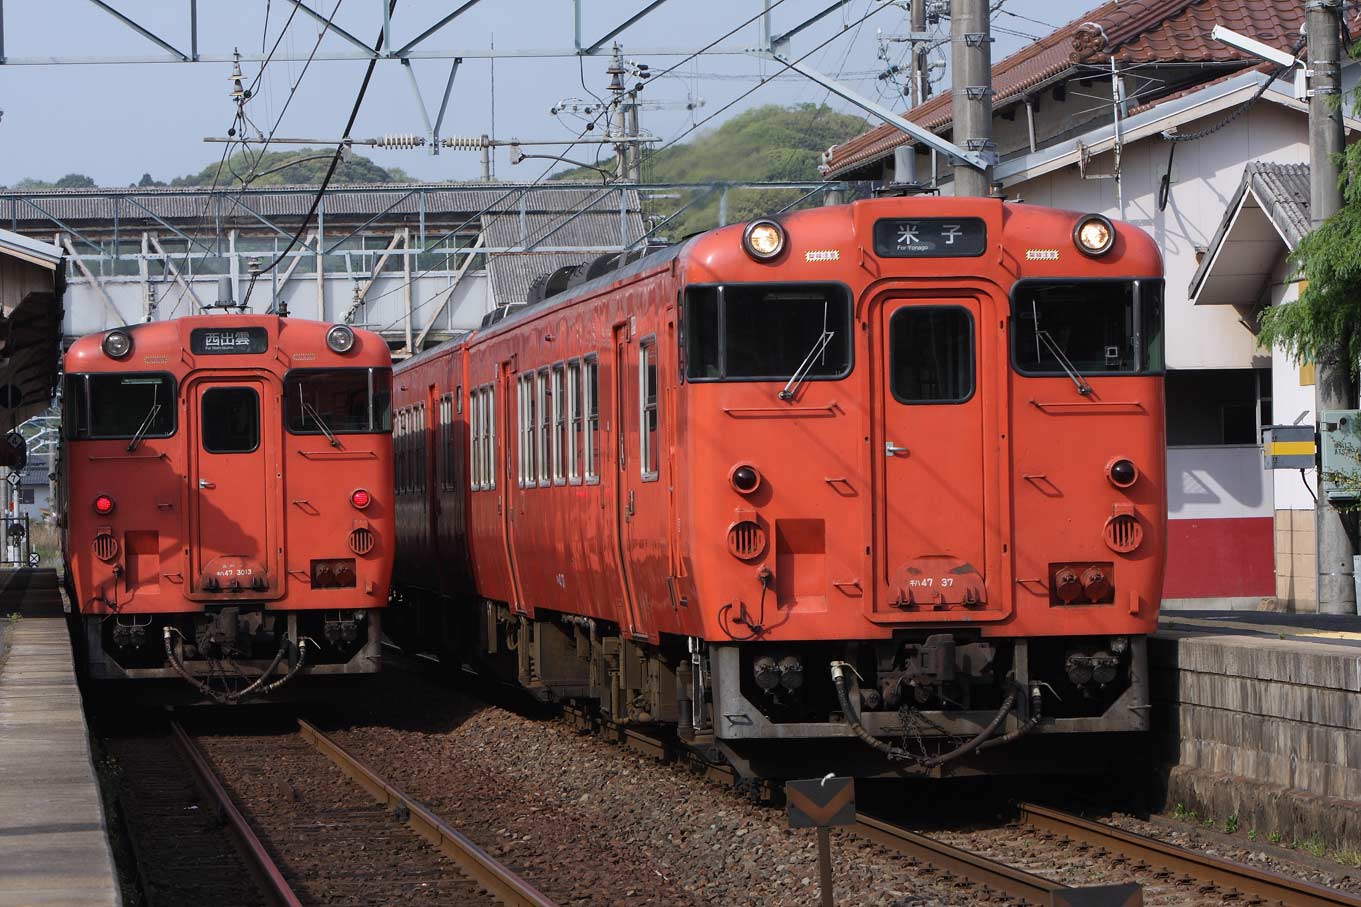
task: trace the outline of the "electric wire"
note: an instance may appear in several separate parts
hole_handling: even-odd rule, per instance
[[[511,190],[462,222],[444,233],[422,251],[427,253],[431,248],[469,226],[513,194],[518,193],[516,201],[528,194],[548,177],[556,165],[554,161],[529,184]],[[714,47],[721,42],[780,6],[788,0],[775,0],[769,6],[670,66],[650,76],[648,82],[669,75]],[[436,269],[433,265],[366,302],[376,302],[413,284]],[[562,152],[564,156],[570,152],[600,120],[610,110],[606,107],[572,140]],[[439,292],[412,307],[410,313],[404,313],[378,330],[386,330],[440,298],[443,294]],[[493,223],[510,214],[508,210],[497,213],[482,226],[483,231]],[[589,201],[591,205],[598,203],[599,198]],[[500,253],[492,253],[489,258]]]
[[[383,33],[381,27],[373,49],[374,55],[369,59],[362,82],[348,119],[322,182],[314,196],[308,212],[285,248],[266,267],[252,272],[248,286],[240,305],[244,307],[248,303],[250,295],[260,275],[272,271],[292,250],[308,227],[341,160],[372,78],[378,59],[378,53],[382,47]],[[388,16],[395,10],[397,0],[388,0]],[[337,9],[342,1],[337,0]]]

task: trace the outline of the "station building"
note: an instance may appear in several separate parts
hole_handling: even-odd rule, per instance
[[[1292,54],[1303,23],[1303,5],[1250,3],[1245,0],[1123,0],[1098,7],[993,66],[994,136],[1000,160],[994,176],[1008,199],[1106,215],[1146,229],[1161,247],[1166,267],[1167,420],[1170,527],[1164,607],[1257,608],[1267,599],[1288,610],[1315,611],[1313,511],[1314,472],[1266,472],[1259,443],[1262,425],[1314,421],[1312,368],[1257,343],[1257,318],[1264,307],[1295,299],[1299,290],[1287,255],[1308,228],[1308,104],[1291,74],[1272,81],[1275,69],[1209,37],[1217,23]],[[952,192],[949,165],[893,127],[883,125],[826,152],[824,170],[827,179],[895,182],[895,151],[901,146],[915,152],[916,175],[933,191]],[[948,138],[951,133],[951,97],[943,93],[906,112],[907,119]],[[1357,84],[1357,66],[1344,70],[1344,87]],[[1350,114],[1346,119],[1349,140],[1360,123]]]

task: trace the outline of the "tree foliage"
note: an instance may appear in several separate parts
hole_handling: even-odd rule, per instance
[[[1302,240],[1291,255],[1292,277],[1302,281],[1298,300],[1266,308],[1260,317],[1259,345],[1266,348],[1281,347],[1295,362],[1330,361],[1342,350],[1354,376],[1361,358],[1361,145],[1353,144],[1340,156],[1341,209]],[[1361,103],[1361,88],[1353,92],[1351,104]]]
[[[645,182],[670,182],[815,181],[821,179],[818,169],[823,151],[866,130],[863,118],[840,113],[827,106],[808,103],[788,107],[765,105],[741,113],[714,130],[701,133],[691,141],[645,155],[642,175]],[[796,201],[803,192],[788,190],[732,190],[729,194],[728,222],[739,222],[776,211]],[[719,202],[716,194],[692,206],[661,230],[671,239],[716,226]],[[689,196],[669,201],[646,212],[662,219],[694,198]],[[586,168],[577,168],[558,175],[554,179],[599,180],[599,172]],[[614,173],[613,156],[598,165]]]
[[[288,151],[267,151],[261,155],[249,149],[230,156],[220,169],[216,161],[196,173],[172,179],[171,186],[217,186],[226,188],[261,187],[288,185],[315,185],[322,181],[330,165],[333,149],[306,147]],[[410,177],[399,168],[384,168],[363,156],[350,153],[338,166],[332,184],[351,183],[380,183],[410,181]]]

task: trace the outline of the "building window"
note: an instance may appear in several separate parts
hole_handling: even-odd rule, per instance
[[[1260,445],[1260,425],[1271,423],[1271,375],[1269,369],[1228,369],[1169,370],[1165,380],[1167,431],[1167,445],[1172,447]],[[1290,421],[1296,414],[1291,412],[1284,421]]]
[[[655,339],[648,339],[639,346],[639,393],[640,411],[639,430],[640,452],[640,470],[643,480],[657,479],[658,474],[658,427],[659,419],[658,396],[658,376]]]

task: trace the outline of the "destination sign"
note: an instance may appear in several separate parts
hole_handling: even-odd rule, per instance
[[[268,334],[264,327],[246,327],[244,328],[206,328],[194,329],[191,333],[191,352],[197,355],[249,354],[264,353],[268,347]]]
[[[946,257],[970,257],[982,255],[987,243],[986,226],[983,220],[976,218],[889,218],[876,221],[873,230],[875,254],[881,257],[925,258]]]

